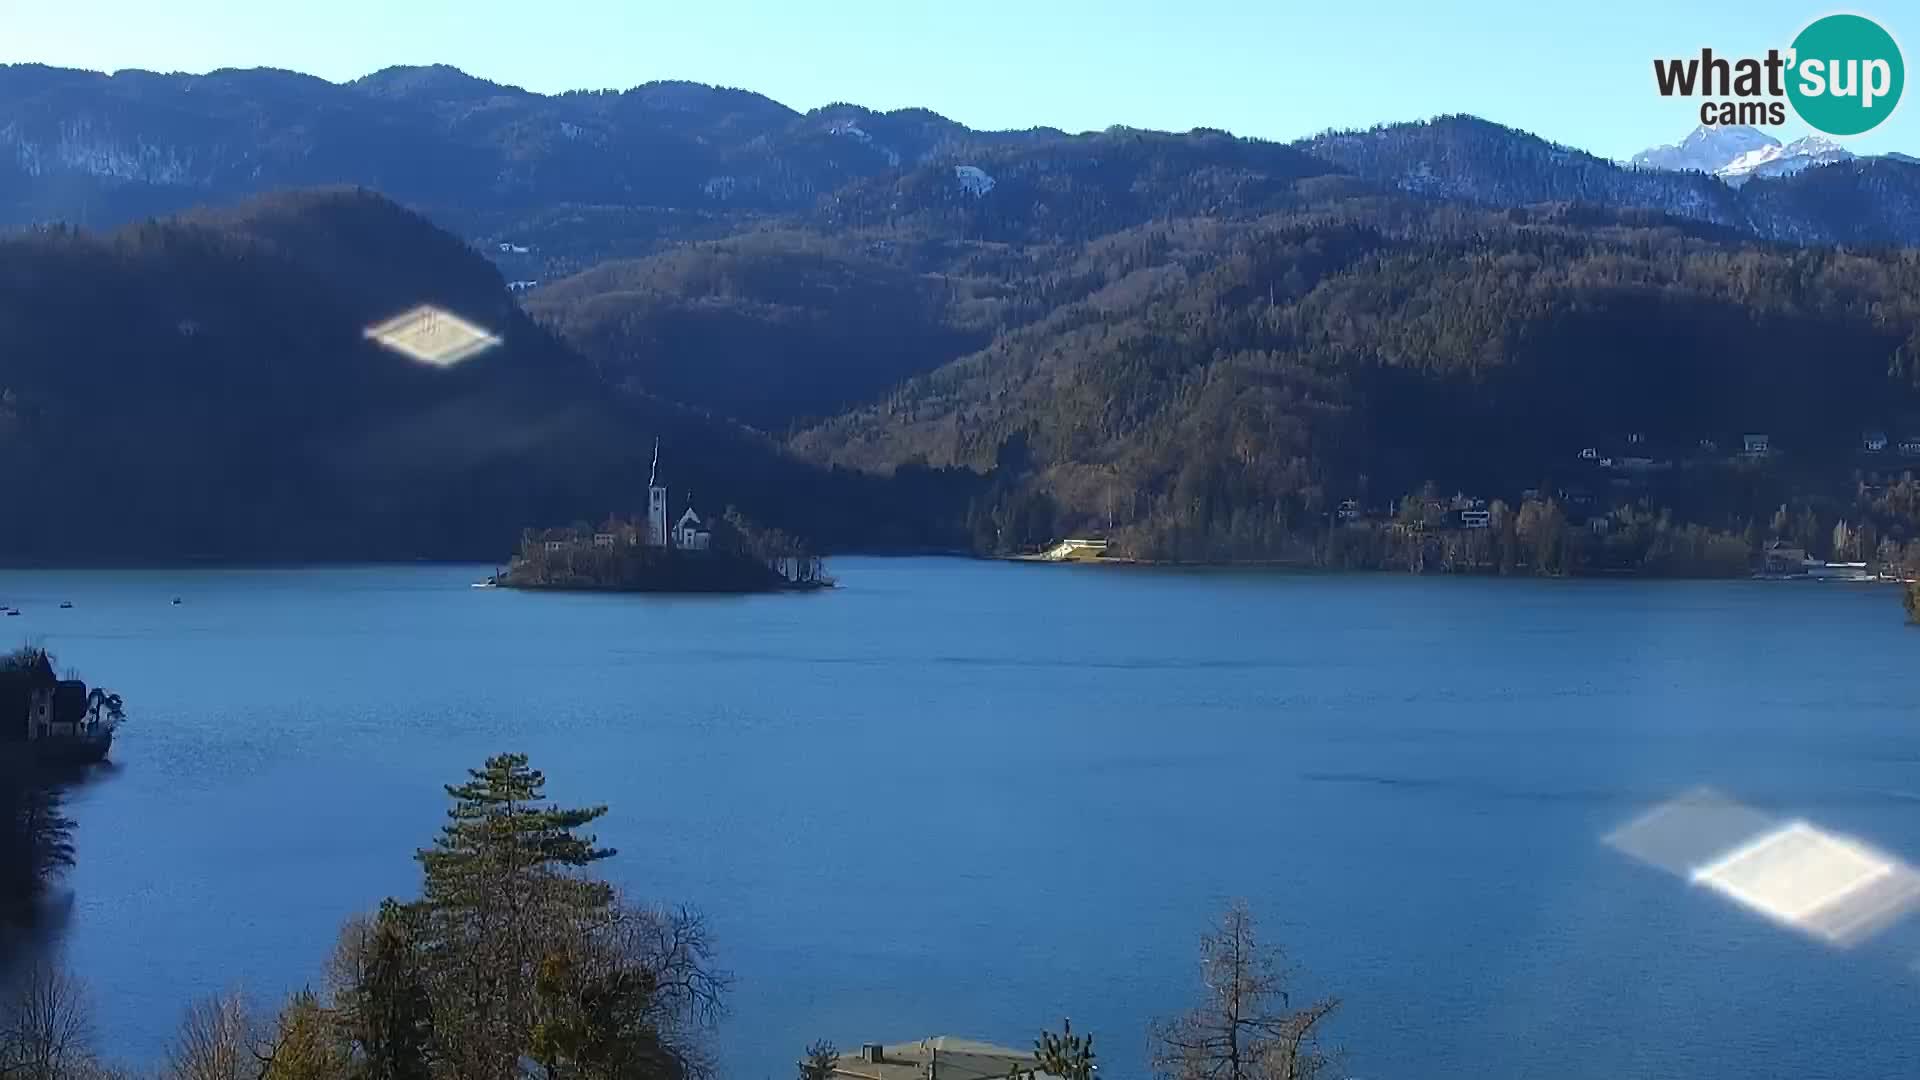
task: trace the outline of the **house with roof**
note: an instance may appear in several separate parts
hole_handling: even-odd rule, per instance
[[[1776,539],[1768,543],[1763,550],[1762,559],[1764,572],[1773,575],[1804,575],[1807,571],[1808,556],[1805,549],[1787,541]]]
[[[8,656],[0,656],[0,743],[35,743],[39,752],[77,751],[81,760],[100,760],[111,743],[112,730],[119,717],[117,698],[97,688],[90,692],[84,680],[59,678],[55,675],[50,656],[43,650],[25,649]]]
[[[1050,1073],[1039,1071],[1032,1050],[1021,1050],[953,1036],[935,1036],[913,1042],[889,1044],[864,1043],[859,1052],[836,1057],[831,1077],[847,1080],[1006,1080],[1016,1074],[1027,1080],[1059,1080]]]
[[[705,551],[710,549],[712,534],[695,510],[690,505],[678,520],[673,529],[673,546],[683,550],[696,551]]]
[[[8,659],[0,668],[0,742],[29,742],[51,724],[58,681],[45,654],[28,655],[23,653]]]

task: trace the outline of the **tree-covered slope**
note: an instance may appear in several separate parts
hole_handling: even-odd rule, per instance
[[[1023,525],[1003,546],[1081,529],[1115,530],[1142,553],[1247,557],[1322,527],[1335,503],[1351,497],[1377,506],[1434,480],[1444,489],[1512,499],[1526,486],[1589,485],[1608,498],[1610,478],[1576,471],[1578,451],[1639,435],[1652,458],[1679,463],[1706,457],[1701,440],[1725,447],[1761,431],[1797,465],[1845,471],[1866,428],[1900,431],[1919,418],[1920,257],[1762,248],[1675,228],[1609,223],[1584,212],[1472,213],[1444,207],[1401,221],[1359,212],[1276,219],[1236,228],[1219,240],[1217,261],[1196,275],[1155,264],[1149,254],[1129,277],[968,357],[909,382],[882,402],[798,435],[794,445],[821,460],[871,468],[915,460],[998,471],[1000,522],[1019,503]],[[1725,517],[1754,513],[1781,489],[1722,471],[1674,472],[1701,479],[1687,509]],[[1151,253],[1152,227],[1138,241]]]
[[[672,486],[717,510],[730,501],[799,532],[831,529],[838,512],[872,498],[855,478],[834,479],[793,461],[757,434],[656,398],[614,392],[587,362],[521,313],[490,263],[419,216],[369,192],[348,190],[274,196],[239,208],[96,235],[61,228],[0,241],[0,456],[8,472],[0,557],[17,559],[504,556],[522,528],[641,508],[652,440],[662,438]],[[419,363],[365,339],[366,328],[420,305],[432,305],[492,331],[501,344],[451,368]]]

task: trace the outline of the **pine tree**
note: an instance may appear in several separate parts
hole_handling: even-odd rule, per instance
[[[798,1080],[831,1080],[835,1072],[839,1055],[837,1047],[830,1041],[822,1039],[816,1041],[808,1046],[804,1057],[799,1063]]]
[[[417,854],[425,869],[424,897],[415,905],[427,984],[433,1007],[436,1046],[462,1080],[510,1080],[531,1040],[536,977],[553,935],[586,913],[608,910],[613,899],[610,887],[575,872],[614,853],[575,831],[604,815],[606,807],[560,808],[544,802],[544,775],[529,767],[526,755],[505,754],[492,757],[464,783],[445,789],[454,802],[436,845]]]
[[[1092,1080],[1096,1068],[1092,1037],[1075,1035],[1071,1030],[1070,1019],[1066,1019],[1059,1035],[1044,1030],[1036,1042],[1035,1056],[1040,1071],[1065,1080]]]

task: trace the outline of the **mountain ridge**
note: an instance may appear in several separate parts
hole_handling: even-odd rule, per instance
[[[68,220],[104,226],[280,188],[344,184],[374,187],[479,241],[512,232],[563,206],[605,217],[615,208],[650,218],[632,240],[596,254],[563,251],[535,280],[583,268],[597,257],[640,257],[676,241],[730,232],[759,217],[826,218],[865,200],[865,221],[888,213],[895,195],[913,199],[916,174],[936,167],[1001,219],[1033,186],[999,186],[991,160],[1025,155],[1034,176],[1097,165],[1116,148],[1150,141],[1161,158],[1146,165],[1160,192],[1176,192],[1168,174],[1185,169],[1196,203],[1218,214],[1264,213],[1298,204],[1279,188],[1259,191],[1208,170],[1241,168],[1221,147],[1244,159],[1308,158],[1283,168],[1284,185],[1310,179],[1502,207],[1574,200],[1671,213],[1789,243],[1920,243],[1920,221],[1903,204],[1918,184],[1898,155],[1839,164],[1868,169],[1871,182],[1812,184],[1845,204],[1823,209],[1793,186],[1818,153],[1756,160],[1735,175],[1769,179],[1765,192],[1646,167],[1634,168],[1471,116],[1445,116],[1279,142],[1198,129],[1178,134],[1117,127],[1071,134],[1048,128],[981,132],[917,106],[881,112],[840,102],[801,112],[753,91],[661,80],[622,90],[538,94],[440,65],[386,68],[343,84],[274,69],[225,69],[201,75],[122,71],[111,75],[34,65],[0,67],[0,225]],[[1134,197],[1116,172],[1098,195],[1111,205]],[[1771,136],[1733,135],[1763,150]]]

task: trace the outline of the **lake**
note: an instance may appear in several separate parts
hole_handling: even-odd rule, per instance
[[[343,918],[419,887],[413,849],[432,841],[446,804],[441,788],[493,751],[527,751],[559,800],[610,805],[598,833],[621,854],[600,866],[638,896],[693,904],[707,914],[737,986],[720,1040],[729,1077],[786,1079],[805,1043],[825,1036],[843,1047],[950,1032],[1020,1046],[1063,1016],[1096,1035],[1107,1075],[1143,1076],[1146,1020],[1184,1008],[1197,992],[1196,938],[1229,898],[1244,897],[1300,971],[1300,989],[1342,998],[1334,1033],[1356,1078],[1908,1077],[1920,1072],[1920,941],[1906,924],[1846,951],[1789,931],[1601,843],[1620,824],[1697,785],[1920,858],[1920,641],[1887,588],[1796,583],[1554,582],[1056,567],[932,559],[837,559],[842,588],[823,595],[677,599],[469,589],[486,568],[431,566],[191,571],[0,571],[0,601],[26,609],[0,631],[44,644],[129,704],[113,770],[73,793],[79,854],[62,954],[92,984],[109,1051],[134,1063],[158,1058],[188,1000],[234,985],[265,999],[317,980]]]

